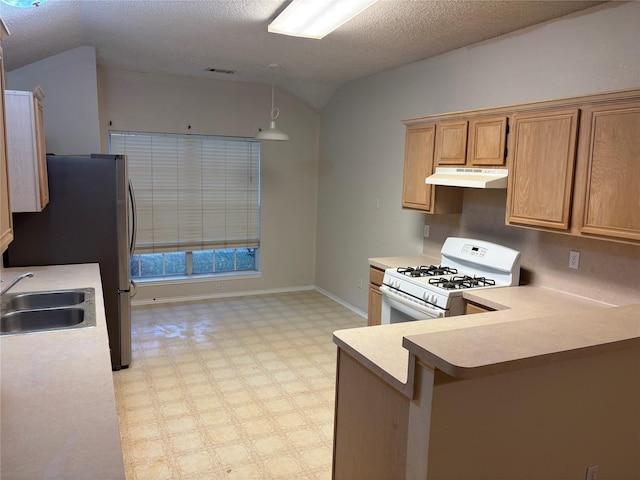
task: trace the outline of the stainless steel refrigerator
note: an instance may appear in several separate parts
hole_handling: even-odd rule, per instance
[[[112,364],[114,370],[129,366],[131,359],[131,285],[129,263],[135,236],[135,204],[127,173],[126,157],[119,155],[94,155],[83,157],[47,155],[50,201],[42,212],[14,214],[14,239],[5,253],[4,260],[5,267],[75,264],[80,263],[99,263],[103,290]]]

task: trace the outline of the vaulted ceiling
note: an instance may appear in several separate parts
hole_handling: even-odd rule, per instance
[[[96,48],[98,66],[236,81],[270,83],[273,75],[267,64],[276,63],[281,66],[275,73],[275,83],[303,100],[316,110],[321,110],[338,88],[349,81],[434,56],[604,3],[600,1],[452,0],[380,0],[360,15],[321,40],[288,37],[267,32],[267,25],[288,2],[284,0],[49,0],[36,8],[17,8],[0,3],[0,15],[12,35],[3,43],[6,71],[11,70],[79,46],[88,45]],[[209,68],[232,70],[233,74],[209,72]]]

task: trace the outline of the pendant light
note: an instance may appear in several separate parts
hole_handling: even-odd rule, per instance
[[[272,86],[270,122],[269,127],[265,130],[260,129],[258,133],[255,137],[256,139],[261,140],[287,141],[289,140],[289,136],[276,128],[275,121],[279,115],[279,110],[274,103],[274,70],[280,67],[276,64],[269,64],[268,66],[272,71]]]

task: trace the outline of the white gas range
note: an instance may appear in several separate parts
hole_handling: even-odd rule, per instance
[[[507,247],[480,240],[456,237],[450,237],[442,244],[440,265],[412,266],[386,269],[380,290],[382,294],[382,324],[395,323],[460,315],[464,313],[463,291],[470,289],[482,289],[518,285],[520,272],[520,253]]]

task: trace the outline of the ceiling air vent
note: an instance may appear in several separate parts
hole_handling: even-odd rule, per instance
[[[215,73],[218,73],[231,75],[235,73],[235,71],[234,70],[230,70],[217,68],[207,68],[207,71]]]

